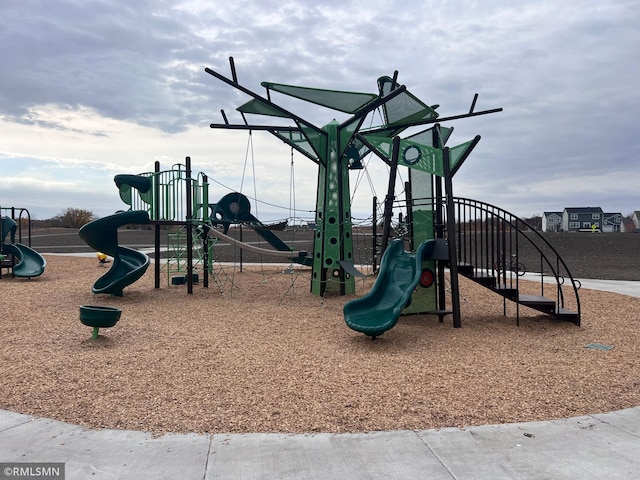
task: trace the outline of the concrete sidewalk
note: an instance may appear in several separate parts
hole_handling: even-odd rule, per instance
[[[637,479],[640,475],[640,407],[616,412],[551,421],[422,431],[402,431],[353,434],[310,434],[306,435],[266,434],[166,435],[156,438],[141,432],[114,430],[94,430],[47,419],[42,419],[0,410],[0,462],[64,462],[66,480],[107,479],[157,480],[268,479],[521,479],[581,479],[594,478]]]
[[[580,289],[586,289],[606,291],[636,297],[640,297],[640,281],[603,280],[595,279],[584,279],[577,279],[580,284]],[[526,272],[521,279],[536,281],[540,281],[540,274],[538,273]],[[555,278],[546,276],[544,279],[545,283],[553,284],[556,282]]]

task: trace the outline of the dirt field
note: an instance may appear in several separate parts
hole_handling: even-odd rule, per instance
[[[614,280],[640,280],[640,234],[624,233],[604,233],[600,234],[582,233],[554,233],[543,235],[554,247],[565,261],[574,277]],[[76,230],[64,229],[47,229],[32,232],[32,246],[41,253],[66,252],[91,252],[92,250],[79,238]],[[123,229],[118,232],[121,244],[135,248],[152,248],[154,240],[153,232],[149,230],[129,230]],[[313,245],[313,231],[301,229],[277,232],[284,242],[296,249],[312,251]],[[354,234],[354,255],[357,263],[369,263],[371,255],[371,237]],[[239,250],[227,246],[219,246],[215,252],[221,261],[239,261]],[[243,241],[266,244],[251,229],[244,229]],[[250,262],[260,261],[266,262],[283,260],[264,257],[259,259],[246,251],[243,255],[243,261]],[[523,249],[521,261],[526,265],[534,265],[535,261],[527,257],[526,249]],[[167,246],[167,235],[163,232],[161,242],[163,246]],[[231,233],[234,237],[239,238],[237,229],[232,229]]]
[[[335,432],[433,428],[548,419],[602,412],[640,405],[640,298],[581,289],[582,326],[560,323],[523,307],[519,327],[515,325],[513,306],[502,316],[502,298],[464,279],[461,284],[463,329],[453,329],[449,318],[443,325],[432,315],[402,317],[397,326],[374,341],[346,327],[341,308],[351,297],[318,298],[309,294],[309,270],[301,269],[291,276],[263,267],[220,271],[208,290],[196,285],[192,296],[186,295],[185,286],[166,286],[154,290],[151,271],[125,290],[124,298],[92,295],[91,284],[106,271],[95,259],[46,255],[48,265],[44,275],[33,280],[1,278],[0,327],[0,408],[62,420],[90,427],[132,429],[154,432]],[[638,278],[638,234],[565,235],[558,235],[557,249],[566,249],[571,268],[592,278]],[[79,322],[79,306],[87,304],[121,307],[123,317],[115,327],[101,330],[101,337],[91,341],[91,329]],[[369,291],[373,278],[357,281],[357,296]],[[594,342],[613,347],[610,351],[584,347]],[[603,258],[619,267],[605,269]]]
[[[630,233],[603,233],[599,234],[585,233],[562,233],[543,234],[544,236],[558,252],[566,263],[575,278],[589,278],[613,280],[640,280],[640,234]],[[523,258],[526,265],[527,259]]]

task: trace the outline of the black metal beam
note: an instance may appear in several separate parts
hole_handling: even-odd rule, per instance
[[[476,112],[455,115],[420,121],[414,121],[407,123],[400,123],[371,129],[366,131],[367,134],[372,134],[393,128],[403,130],[407,128],[420,125],[424,125],[443,122],[446,121],[460,119],[501,112],[503,108],[498,108]]]
[[[288,126],[276,126],[260,125],[238,124],[210,124],[210,128],[218,128],[234,130],[244,130],[279,131],[290,131],[301,132],[300,128],[296,127]]]
[[[206,67],[205,72],[209,74],[246,94],[259,101],[278,111],[285,116],[293,120],[304,124],[315,130],[322,135],[326,135],[326,132],[300,117],[272,102],[258,94],[246,88],[234,81]],[[213,128],[219,128],[217,127],[212,127]]]
[[[446,207],[446,216],[447,238],[449,253],[449,263],[453,317],[453,324],[454,328],[460,328],[462,325],[460,311],[460,304],[458,270],[458,263],[455,233],[456,233],[454,201],[452,179],[450,168],[449,147],[443,148],[443,158]]]
[[[384,254],[389,242],[391,227],[391,222],[393,211],[393,204],[395,196],[395,185],[397,173],[399,151],[400,137],[396,136],[393,140],[393,146],[391,162],[391,169],[389,179],[387,195],[385,199],[383,233],[381,249],[381,253]]]
[[[473,98],[472,103],[470,107],[469,113],[473,113],[475,108],[476,102],[478,98],[478,93],[475,93]]]

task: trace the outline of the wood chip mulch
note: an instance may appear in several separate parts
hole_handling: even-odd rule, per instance
[[[610,411],[640,405],[640,298],[581,289],[582,326],[559,322],[522,306],[519,328],[515,322],[515,306],[510,304],[504,317],[502,298],[466,280],[461,283],[463,329],[453,329],[450,317],[442,324],[432,315],[403,316],[396,327],[374,341],[346,327],[342,313],[344,303],[355,296],[320,298],[309,293],[309,269],[290,275],[256,266],[220,271],[207,289],[195,284],[193,295],[187,295],[185,286],[167,286],[168,274],[163,272],[161,289],[154,289],[152,268],[120,298],[90,293],[94,281],[106,271],[95,259],[48,255],[45,275],[34,279],[13,279],[6,275],[0,280],[0,408],[96,428],[133,429],[156,433],[345,432],[436,428],[552,419]],[[80,305],[101,305],[122,308],[122,318],[115,327],[101,330],[98,340],[91,340],[91,329],[79,323]],[[357,281],[357,296],[367,292],[374,281]],[[611,350],[584,348],[591,343],[613,346]]]

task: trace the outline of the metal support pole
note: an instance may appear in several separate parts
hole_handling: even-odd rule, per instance
[[[409,169],[409,181],[405,182],[405,201],[407,214],[406,216],[405,223],[410,227],[408,232],[410,245],[410,250],[415,251],[416,247],[414,239],[413,216],[413,203],[412,190],[411,173],[411,169]]]
[[[209,245],[210,241],[206,226],[209,206],[208,197],[208,176],[203,174],[202,177],[202,221],[203,235],[202,239],[203,257],[203,287],[208,289],[209,263]]]
[[[153,194],[153,208],[151,217],[151,221],[154,222],[154,256],[155,260],[154,265],[155,289],[160,289],[160,280],[161,260],[160,243],[161,229],[160,225],[157,221],[160,204],[160,194],[159,196],[160,186],[159,174],[160,168],[160,162],[156,161],[154,165],[154,171],[157,175],[154,175]]]
[[[372,272],[375,273],[377,272],[377,206],[378,200],[376,195],[373,198],[372,224]]]
[[[242,272],[243,270],[243,249],[239,249],[239,263],[240,263],[239,267],[239,271]],[[239,240],[242,244],[243,240],[243,228],[242,224],[239,224]]]
[[[388,246],[391,228],[391,221],[393,213],[393,203],[395,196],[395,184],[397,173],[400,137],[396,136],[393,140],[393,146],[388,187],[387,195],[385,199],[384,219],[381,251],[383,254]]]
[[[446,211],[447,235],[450,265],[451,287],[451,291],[453,314],[453,323],[454,328],[461,328],[460,304],[459,293],[457,254],[455,235],[456,230],[455,221],[455,208],[453,198],[453,191],[449,152],[449,147],[443,148],[443,162],[445,178]]]
[[[193,225],[192,202],[193,188],[191,176],[191,161],[190,157],[186,157],[185,161],[186,175],[186,233],[187,263],[187,294],[193,294],[193,240],[192,236],[193,232]]]

